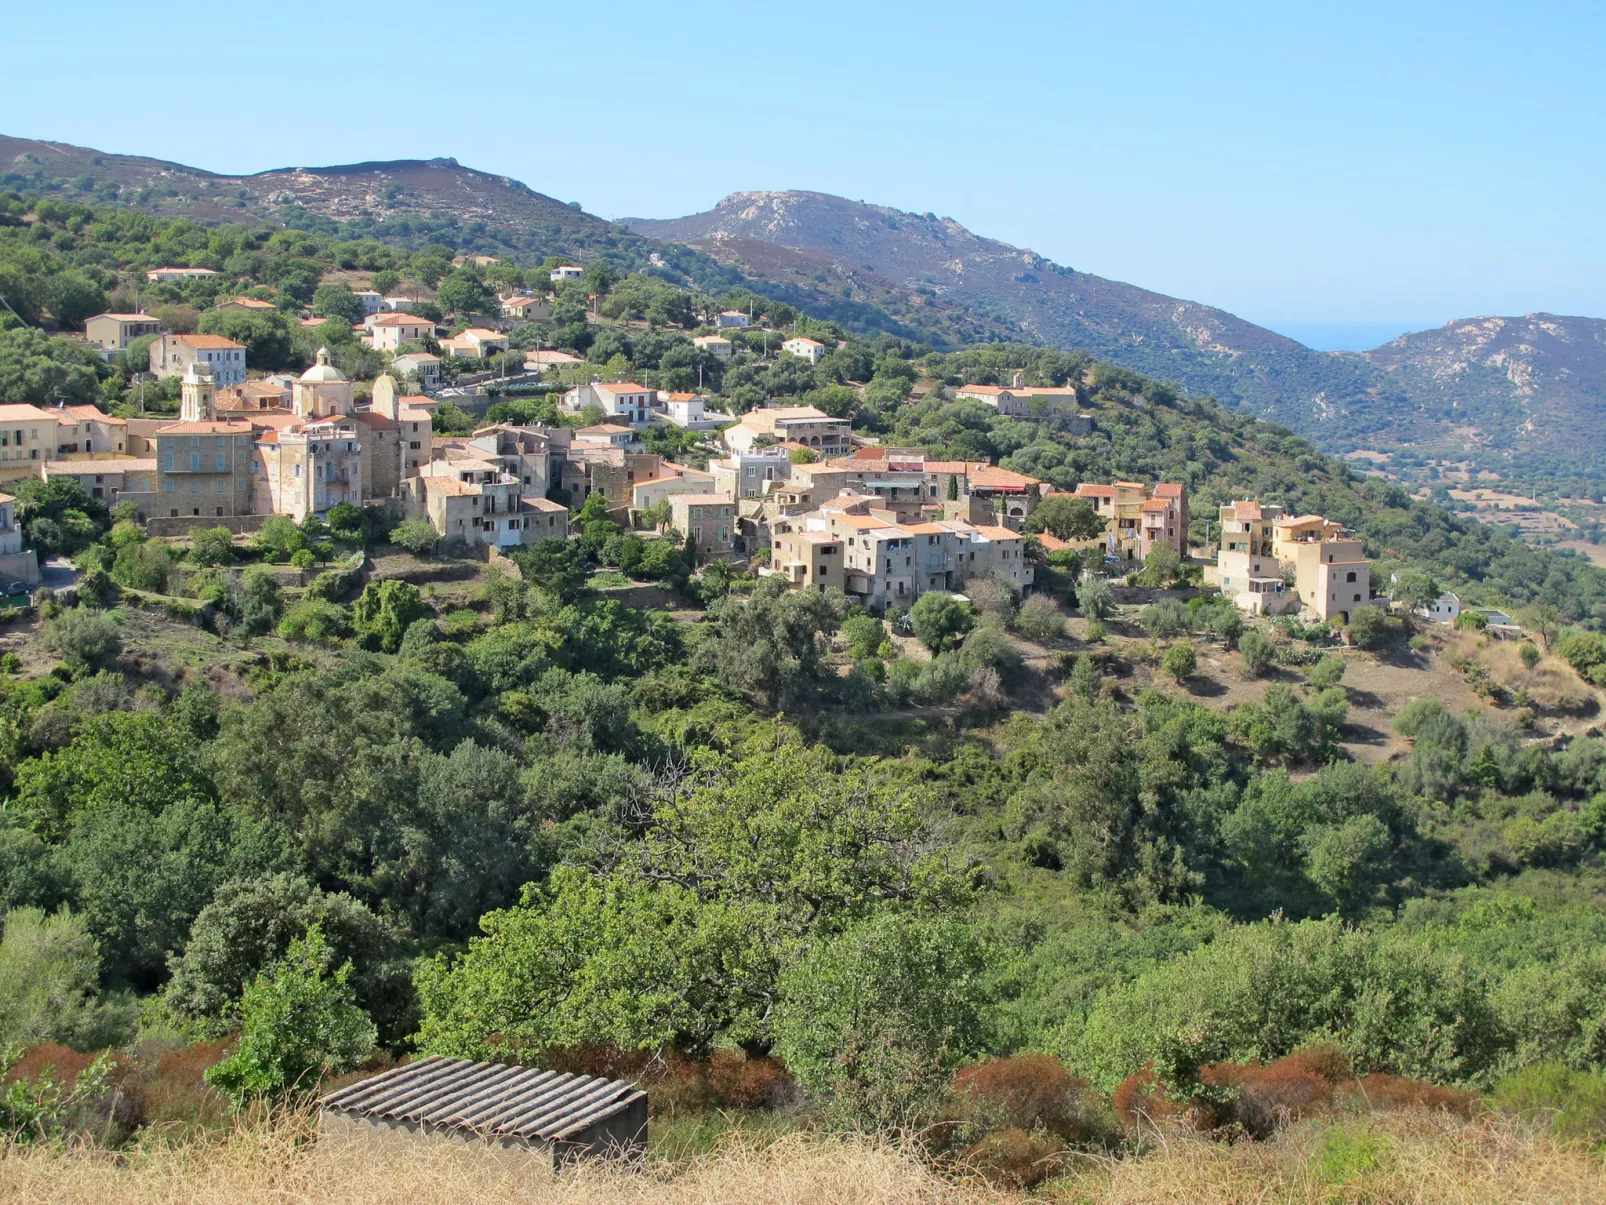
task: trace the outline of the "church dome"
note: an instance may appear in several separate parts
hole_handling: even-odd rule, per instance
[[[347,380],[346,376],[331,364],[328,348],[320,348],[317,353],[315,365],[304,372],[299,379],[303,383],[311,383],[343,382]]]

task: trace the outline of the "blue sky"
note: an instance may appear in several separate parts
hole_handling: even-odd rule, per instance
[[[1264,324],[1383,332],[1485,313],[1550,312],[1606,316],[1606,226],[1603,222],[1606,6],[1568,3],[1015,3],[813,3],[795,8],[653,4],[308,5],[112,4],[89,0],[64,11],[32,4],[7,13],[7,70],[0,78],[3,132],[158,156],[224,172],[446,154],[608,216],[680,216],[744,188],[808,188],[944,216],[1074,267],[1223,307]]]

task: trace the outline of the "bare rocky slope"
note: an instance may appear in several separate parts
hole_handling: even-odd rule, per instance
[[[827,267],[845,275],[864,273],[915,293],[955,301],[1009,325],[1022,340],[1086,350],[1104,358],[1304,428],[1350,422],[1354,411],[1375,405],[1377,377],[1365,363],[1334,358],[1218,309],[1060,266],[1031,251],[975,234],[951,219],[899,211],[810,191],[733,193],[707,213],[671,220],[624,219],[622,225],[659,239],[682,242],[761,275],[797,274]],[[761,249],[765,244],[797,252],[811,262],[788,265]]]
[[[37,187],[54,180],[86,195],[129,201],[150,212],[210,222],[251,218],[281,219],[297,207],[334,221],[376,223],[448,213],[461,223],[486,223],[520,235],[556,229],[572,232],[601,232],[611,227],[607,222],[531,189],[518,181],[465,168],[450,158],[365,163],[327,167],[290,167],[244,176],[229,176],[152,158],[106,153],[83,147],[0,135],[0,181],[18,187]]]
[[[1474,447],[1483,462],[1505,458],[1532,472],[1543,472],[1547,464],[1598,480],[1606,478],[1606,320],[1536,313],[1519,317],[1488,316],[1454,321],[1436,329],[1410,333],[1365,354],[1363,358],[1386,375],[1396,392],[1412,399],[1413,407],[1392,437],[1430,451]]]
[[[1033,252],[975,234],[952,220],[803,191],[733,193],[708,212],[670,220],[623,219],[623,226],[658,239],[685,243],[761,278],[866,277],[885,287],[957,303],[1006,325],[1027,341],[1080,349],[1281,421],[1331,450],[1411,448],[1473,461],[1506,474],[1606,480],[1606,322],[1546,315],[1462,320],[1402,338],[1363,355],[1318,352],[1221,310],[1060,266]]]

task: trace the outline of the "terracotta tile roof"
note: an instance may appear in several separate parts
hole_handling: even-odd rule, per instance
[[[91,460],[49,460],[45,462],[46,472],[66,475],[155,471],[157,461],[153,458],[117,457]]]
[[[403,312],[392,312],[374,318],[371,324],[373,327],[410,326],[427,326],[433,328],[434,324],[431,320]]]
[[[969,475],[971,488],[1010,490],[1025,490],[1041,484],[1039,480],[1013,471],[993,466],[985,466],[972,470]]]
[[[841,513],[836,516],[838,521],[858,531],[866,531],[893,527],[895,525],[883,520],[865,515]]]
[[[685,478],[675,474],[669,474],[632,483],[633,487],[637,488],[675,482],[685,482]]]
[[[252,424],[244,421],[220,421],[205,422],[179,422],[158,428],[158,435],[247,434],[252,433]]]
[[[55,417],[52,413],[27,403],[0,404],[0,421],[8,422],[15,421],[51,421]]]
[[[290,412],[281,411],[255,412],[250,420],[237,420],[248,423],[253,426],[271,428],[277,430],[286,430],[297,426],[303,422],[302,418]]]
[[[1074,492],[1076,496],[1089,497],[1114,497],[1114,486],[1083,482],[1078,484]]]
[[[158,319],[153,315],[141,313],[118,313],[109,312],[93,316],[90,320],[98,319],[111,319],[123,322],[159,323]]]
[[[1046,531],[1036,534],[1036,538],[1040,546],[1045,550],[1051,552],[1063,550],[1069,547],[1068,543]]]
[[[950,534],[949,529],[935,523],[917,523],[909,525],[904,525],[904,529],[913,534]]]
[[[965,475],[977,468],[986,467],[985,462],[943,461],[928,461],[923,464],[923,471],[939,474]]]
[[[613,394],[642,393],[653,392],[638,384],[631,382],[616,382],[612,383],[597,383],[591,387],[596,391]]]
[[[956,390],[956,395],[969,394],[977,394],[987,396],[997,396],[1007,391],[1003,387],[967,384]]]
[[[1262,518],[1262,511],[1259,503],[1255,501],[1238,501],[1233,504],[1235,516],[1240,520],[1258,520]]]
[[[126,426],[128,419],[110,415],[94,406],[85,404],[63,406],[62,413],[72,416],[80,421],[95,421]]]
[[[1170,503],[1161,498],[1150,498],[1143,503],[1141,509],[1142,513],[1165,513],[1171,509]]]
[[[628,434],[632,431],[630,427],[620,425],[604,423],[580,429],[575,433],[582,436],[589,435],[603,435]]]
[[[994,525],[976,525],[974,529],[976,533],[991,542],[999,542],[1024,539],[1021,534],[1008,528]]]
[[[226,305],[233,305],[249,309],[272,310],[276,308],[273,303],[252,298],[236,297],[220,303],[219,306]]]
[[[678,500],[688,505],[734,505],[733,501],[722,494],[700,493],[687,493],[673,496]]]
[[[1183,492],[1183,486],[1179,483],[1167,483],[1163,482],[1156,485],[1153,493],[1159,497],[1180,497]]]
[[[421,479],[425,482],[426,491],[432,491],[451,496],[466,496],[483,493],[480,485],[463,482],[452,478],[423,475]]]
[[[790,421],[840,421],[844,422],[848,420],[832,420],[823,411],[811,406],[792,406],[790,407],[767,407],[749,412],[744,418],[757,418],[762,421],[767,418],[769,422]]]
[[[169,336],[174,340],[199,349],[233,349],[244,350],[244,345],[221,336],[196,333],[198,334],[182,334]]]
[[[399,428],[398,422],[385,416],[371,412],[357,412],[349,416],[356,422],[376,430],[395,430]]]

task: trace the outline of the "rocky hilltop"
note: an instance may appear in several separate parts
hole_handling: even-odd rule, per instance
[[[1606,475],[1606,320],[1535,313],[1519,317],[1486,316],[1453,321],[1437,329],[1407,334],[1364,355],[1364,360],[1383,371],[1397,391],[1412,398],[1419,428],[1401,435],[1452,443],[1471,435],[1500,452],[1543,456],[1582,467],[1593,475]]]
[[[447,213],[460,223],[490,223],[517,234],[549,232],[554,228],[575,233],[605,231],[610,223],[534,190],[519,181],[466,168],[451,158],[373,162],[323,167],[289,167],[243,176],[229,176],[153,158],[106,153],[74,145],[0,136],[0,181],[19,187],[39,187],[56,179],[89,196],[132,202],[151,212],[209,222],[250,218],[281,219],[298,208],[337,222],[382,222]]]
[[[843,274],[866,273],[904,289],[954,301],[1009,324],[1027,341],[1084,349],[1116,362],[1303,427],[1346,422],[1355,408],[1370,405],[1375,377],[1364,364],[1320,353],[1222,310],[1061,266],[1034,252],[975,234],[949,217],[904,212],[812,191],[736,192],[705,213],[672,220],[623,219],[621,225],[659,239],[683,242],[764,276],[828,267]],[[804,258],[795,262],[766,250],[780,247]]]

